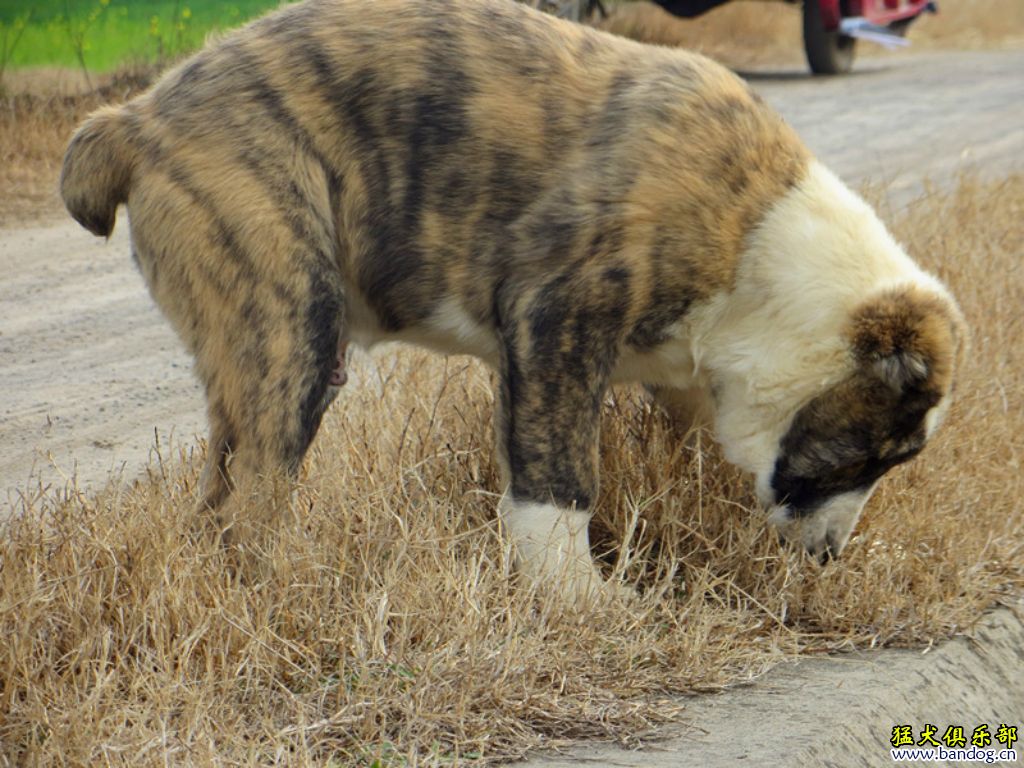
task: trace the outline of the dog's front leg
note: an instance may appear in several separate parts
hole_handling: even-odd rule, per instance
[[[603,582],[590,555],[588,528],[590,510],[598,492],[598,442],[600,411],[617,347],[607,328],[582,328],[582,317],[573,317],[571,303],[559,298],[556,306],[543,304],[538,298],[524,303],[521,310],[503,326],[502,371],[496,418],[498,454],[507,488],[498,508],[505,532],[514,546],[518,570],[541,589],[555,591],[571,603],[586,603],[600,595],[618,594],[620,589]]]

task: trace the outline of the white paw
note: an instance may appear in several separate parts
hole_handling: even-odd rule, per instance
[[[634,591],[620,583],[603,579],[591,558],[587,528],[590,516],[585,512],[560,508],[555,505],[516,501],[506,494],[498,507],[507,537],[514,551],[517,569],[523,578],[540,593],[556,594],[568,604],[580,607],[590,606],[615,601],[630,600],[636,597]]]

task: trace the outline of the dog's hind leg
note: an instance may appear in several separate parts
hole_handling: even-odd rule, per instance
[[[199,185],[199,180],[153,171],[137,189],[130,202],[132,237],[139,266],[155,299],[195,357],[195,370],[205,389],[210,430],[208,455],[201,479],[199,509],[222,530],[246,518],[248,504],[237,498],[251,492],[261,478],[290,480],[296,474],[336,388],[339,353],[344,341],[345,300],[328,214],[300,208],[277,217],[266,214],[260,217]],[[254,210],[279,210],[254,194],[246,201]]]
[[[344,315],[343,293],[336,273],[318,267],[308,271],[291,306],[269,296],[273,289],[264,285],[255,289],[261,310],[243,311],[231,326],[213,331],[220,351],[214,357],[200,353],[198,362],[207,390],[210,436],[209,452],[203,473],[202,504],[213,512],[220,528],[235,526],[237,537],[245,538],[245,529],[262,523],[257,509],[266,507],[264,500],[251,499],[252,493],[272,491],[271,508],[282,503],[281,490],[288,490],[319,427],[323,414],[337,392],[339,363]]]

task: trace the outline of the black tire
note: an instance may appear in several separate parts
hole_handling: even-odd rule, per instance
[[[825,29],[818,0],[803,0],[803,34],[806,56],[812,72],[821,75],[831,75],[847,73],[851,71],[855,55],[856,39],[842,34],[837,31],[829,31]]]

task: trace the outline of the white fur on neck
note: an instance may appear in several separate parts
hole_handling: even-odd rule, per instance
[[[818,162],[812,162],[804,179],[775,204],[751,234],[738,267],[736,283],[731,293],[716,296],[694,314],[694,355],[709,371],[718,395],[716,431],[730,461],[758,475],[760,495],[767,496],[765,475],[770,472],[780,439],[797,409],[809,399],[848,375],[855,365],[842,332],[854,309],[874,293],[911,284],[950,300],[945,288],[910,259],[867,204]]]

